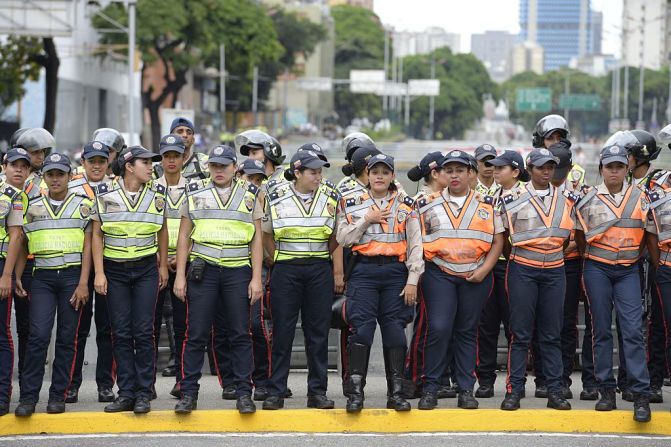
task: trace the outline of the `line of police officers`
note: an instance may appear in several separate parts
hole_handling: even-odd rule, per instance
[[[287,384],[295,326],[300,314],[308,362],[308,408],[329,409],[335,404],[326,396],[328,336],[331,325],[343,329],[343,387],[349,413],[362,410],[371,344],[378,323],[381,329],[388,390],[387,408],[410,411],[409,397],[419,396],[418,409],[432,410],[440,397],[458,396],[458,407],[476,409],[480,398],[493,397],[499,325],[503,322],[509,345],[504,411],[518,409],[525,392],[528,351],[533,353],[537,397],[548,397],[547,407],[568,411],[579,302],[584,295],[588,330],[583,345],[583,400],[597,400],[597,411],[616,409],[616,388],[634,402],[634,420],[650,421],[649,399],[660,401],[666,354],[671,346],[665,316],[671,314],[671,201],[669,172],[650,168],[660,149],[652,136],[644,131],[617,132],[600,152],[599,173],[604,182],[593,188],[583,184],[585,170],[573,165],[566,121],[556,114],[539,120],[526,163],[518,153],[481,145],[472,156],[460,150],[427,154],[407,177],[425,184],[415,197],[408,196],[396,180],[394,158],[381,153],[366,134],[351,134],[342,142],[346,155],[345,178],[336,185],[324,180],[321,170],[330,164],[318,144],[301,145],[286,167],[278,141],[256,129],[237,135],[235,145],[248,159],[239,165],[235,149],[223,144],[213,148],[207,158],[192,152],[194,129],[192,122],[177,117],[156,154],[138,145],[126,148],[119,133],[110,128],[97,131],[82,153],[83,172],[73,174],[68,156],[49,152],[56,144],[45,129],[21,129],[3,160],[5,182],[0,187],[2,230],[0,295],[6,328],[0,335],[0,414],[8,413],[14,348],[9,325],[14,293],[19,337],[20,402],[14,414],[27,417],[35,411],[43,378],[46,354],[56,314],[56,350],[47,413],[62,413],[66,404],[78,401],[84,345],[95,313],[98,350],[96,382],[106,412],[149,413],[155,392],[157,341],[164,302],[168,296],[173,308],[177,414],[196,410],[204,351],[210,344],[225,398],[234,398],[239,413],[254,413],[259,399],[266,410],[280,409],[291,394]],[[656,297],[649,337],[661,337],[659,344],[647,343],[662,365],[647,365],[643,335],[642,270]],[[615,308],[621,355],[619,384],[613,377],[611,319]],[[409,351],[404,329],[415,319]],[[115,378],[119,390],[116,399],[112,389]],[[333,292],[347,296],[333,302]]]

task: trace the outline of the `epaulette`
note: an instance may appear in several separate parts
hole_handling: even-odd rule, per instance
[[[486,204],[492,205],[495,203],[495,199],[493,196],[482,194],[480,194],[478,198],[478,202],[479,201]]]
[[[648,196],[651,202],[654,202],[660,199],[664,195],[660,196],[660,191],[656,190],[653,190],[648,192]]]
[[[324,183],[327,186],[332,189],[335,189],[335,184],[329,180],[325,180]]]
[[[19,191],[12,187],[8,185],[7,185],[4,190],[4,194],[12,198],[17,194],[19,193]]]
[[[347,207],[356,205],[356,201],[357,202],[355,198],[346,198],[345,201],[345,206]]]
[[[508,204],[514,201],[515,199],[514,195],[512,194],[506,194],[501,197],[501,199],[504,204]]]
[[[427,198],[425,197],[419,198],[418,205],[420,208],[426,205],[427,203]]]
[[[157,193],[164,194],[166,193],[166,188],[161,184],[156,181],[153,184],[153,186]]]
[[[202,180],[196,180],[194,181],[190,181],[187,186],[186,191],[189,193],[193,193],[201,189],[203,189],[202,188],[204,184]]]
[[[257,186],[251,183],[249,183],[248,187],[248,191],[252,193],[252,194],[256,194],[258,191],[259,190]]]
[[[570,191],[566,190],[564,190],[563,193],[564,196],[570,200],[574,202],[576,202],[580,199],[579,198],[577,195]]]
[[[93,188],[96,194],[101,194],[106,193],[111,190],[110,189],[107,183],[101,183]]]
[[[340,196],[340,194],[335,190],[331,190],[329,195],[330,197],[331,198],[337,201],[339,200]]]
[[[407,196],[404,198],[403,199],[403,203],[408,206],[411,207],[414,205],[415,201],[411,197]]]
[[[280,182],[276,179],[275,179],[267,182],[267,187],[270,188],[271,188],[277,185]]]

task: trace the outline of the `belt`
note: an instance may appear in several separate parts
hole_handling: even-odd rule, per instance
[[[119,261],[107,258],[103,260],[106,262],[112,263],[111,265],[122,267],[128,269],[143,267],[153,262],[157,262],[155,255],[150,255],[137,260],[127,261]]]
[[[361,263],[374,264],[379,265],[390,264],[399,262],[399,257],[395,256],[386,256],[378,255],[376,256],[359,256],[359,260]]]
[[[295,259],[279,261],[276,261],[275,264],[303,265],[309,265],[318,264],[326,262],[331,262],[330,259],[316,258],[297,258]]]

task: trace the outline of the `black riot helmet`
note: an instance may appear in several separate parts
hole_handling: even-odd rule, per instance
[[[548,115],[540,119],[537,123],[534,129],[532,142],[533,148],[540,148],[544,147],[544,139],[555,131],[559,131],[565,140],[570,134],[568,125],[564,117],[553,113],[552,115]]]
[[[234,137],[234,143],[236,148],[242,155],[247,156],[249,155],[250,149],[262,149],[264,153],[264,157],[272,162],[275,166],[280,165],[284,162],[286,156],[282,154],[282,149],[278,141],[266,133],[259,130],[253,129],[242,132]]]
[[[108,146],[110,150],[115,151],[119,153],[127,147],[124,138],[118,130],[111,128],[99,128],[93,132],[91,140],[93,142],[97,141]]]
[[[349,134],[343,139],[342,144],[342,150],[345,154],[346,161],[351,161],[353,153],[358,149],[362,147],[372,148],[376,148],[374,141],[366,134],[361,132],[354,132]]]
[[[633,156],[637,163],[636,167],[649,163],[657,158],[661,150],[652,134],[643,130],[627,130],[625,131],[619,131],[612,135],[606,142],[604,147],[615,145],[619,145],[627,149],[628,153]]]

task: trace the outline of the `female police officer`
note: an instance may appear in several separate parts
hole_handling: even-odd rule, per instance
[[[252,343],[249,331],[250,303],[259,300],[262,294],[261,267],[263,252],[260,220],[263,216],[262,209],[254,213],[258,188],[244,180],[235,178],[237,157],[230,146],[217,146],[210,152],[208,169],[211,179],[189,183],[186,202],[183,207],[177,247],[177,262],[174,292],[180,300],[187,300],[187,326],[182,359],[183,376],[179,386],[183,396],[174,409],[178,413],[190,413],[196,406],[204,352],[213,323],[217,328],[225,330],[231,347],[230,357],[236,390],[238,411],[243,414],[255,412],[256,408],[251,398],[251,378],[253,367]],[[191,264],[187,286],[186,268],[189,251]]]
[[[502,233],[503,227],[493,208],[493,198],[474,192],[469,186],[470,162],[465,153],[457,150],[448,153],[442,163],[449,178],[448,187],[419,200],[418,205],[426,265],[421,284],[428,325],[427,341],[425,346],[426,366],[426,376],[418,409],[431,410],[437,406],[437,393],[440,387],[440,379],[447,367],[449,344],[454,343],[456,381],[458,386],[458,407],[472,410],[479,406],[473,395],[477,354],[476,343],[477,328],[482,307],[492,288],[491,272],[503,247]]]
[[[153,330],[154,312],[158,291],[166,285],[168,278],[167,254],[168,244],[168,232],[165,220],[165,188],[158,183],[150,182],[152,174],[152,161],[160,161],[162,157],[140,146],[132,146],[118,156],[116,169],[120,176],[110,183],[101,184],[97,189],[97,205],[98,211],[94,217],[93,232],[93,259],[95,267],[95,293],[106,294],[113,337],[114,356],[117,366],[118,397],[113,403],[105,407],[106,412],[133,411],[137,413],[149,412],[155,373],[155,359]]]
[[[563,304],[566,282],[563,251],[574,223],[571,217],[575,196],[568,192],[561,194],[550,182],[558,160],[545,148],[532,150],[525,160],[532,180],[523,187],[503,196],[501,213],[507,230],[506,244],[511,245],[506,276],[510,309],[510,329],[512,336],[508,357],[509,366],[506,396],[500,407],[504,410],[517,410],[524,393],[525,377],[528,350],[534,328],[538,331],[539,343],[543,352],[542,365],[549,392],[547,407],[568,411],[571,407],[562,395],[561,380],[562,370],[560,336],[563,318]]]
[[[600,388],[601,398],[594,408],[599,411],[609,411],[616,408],[615,397],[616,382],[613,376],[612,365],[613,342],[611,328],[613,306],[619,321],[628,376],[634,396],[634,420],[641,422],[651,421],[649,402],[650,382],[646,362],[646,353],[641,324],[642,314],[638,261],[645,242],[645,226],[647,217],[648,203],[642,190],[637,186],[625,181],[627,170],[627,149],[618,145],[604,147],[601,153],[599,170],[604,180],[602,184],[587,191],[576,207],[576,242],[584,258],[583,282],[592,317],[593,349],[595,374]]]
[[[31,327],[24,372],[21,378],[21,392],[20,403],[14,412],[18,416],[29,416],[33,414],[43,380],[45,361],[55,314],[57,314],[56,349],[47,409],[47,413],[61,413],[65,411],[65,399],[72,381],[74,365],[78,347],[78,332],[83,307],[89,298],[88,283],[91,264],[91,238],[89,225],[93,206],[92,199],[68,191],[68,182],[71,176],[70,159],[64,155],[53,152],[47,159],[42,170],[49,192],[31,200],[24,221],[24,229],[28,242],[28,252],[34,256],[34,269],[30,303]],[[23,272],[17,271],[17,277]]]
[[[291,182],[277,187],[267,198],[267,207],[263,225],[265,250],[273,254],[274,264],[271,276],[270,288],[273,325],[272,370],[268,386],[269,397],[263,403],[263,409],[275,410],[283,407],[283,397],[286,391],[295,327],[300,310],[308,360],[308,407],[324,409],[333,408],[334,403],[326,397],[327,384],[328,340],[334,284],[330,255],[335,247],[335,216],[338,194],[329,187],[321,183],[321,168],[330,165],[312,151],[306,150],[295,153],[284,176]]]
[[[365,383],[368,366],[369,353],[378,320],[381,327],[387,383],[387,407],[400,411],[410,410],[410,405],[401,395],[406,346],[405,327],[412,317],[412,306],[416,299],[418,281],[423,269],[421,234],[416,214],[412,208],[414,201],[403,194],[399,194],[394,184],[394,159],[381,153],[369,159],[367,165],[369,183],[367,192],[352,195],[342,199],[338,217],[338,242],[343,246],[352,247],[353,256],[350,260],[354,265],[348,284],[347,313],[352,333],[348,345],[350,393],[347,405],[347,412],[358,412],[363,408]]]

